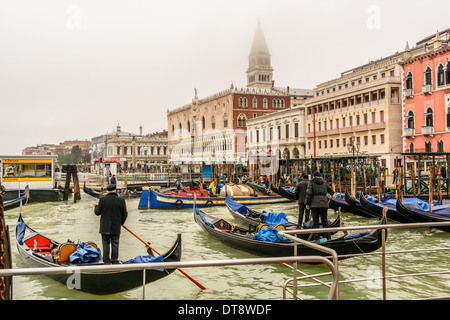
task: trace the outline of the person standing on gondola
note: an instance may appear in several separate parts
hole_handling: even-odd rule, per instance
[[[329,227],[328,222],[327,216],[328,206],[328,201],[327,192],[332,196],[334,195],[334,191],[322,177],[321,177],[319,172],[315,172],[313,175],[313,179],[309,182],[307,187],[305,200],[306,208],[311,210],[311,214],[313,221],[313,229],[319,228],[319,217],[321,220],[323,228]],[[318,240],[320,235],[316,232],[314,235],[314,240]],[[325,235],[328,241],[331,238],[329,234]]]
[[[295,196],[296,202],[299,206],[298,228],[302,228],[303,223],[303,217],[305,217],[304,222],[306,222],[310,220],[310,210],[306,209],[305,201],[306,195],[306,191],[309,183],[307,174],[304,174],[295,189]]]
[[[128,214],[125,200],[119,197],[116,191],[116,185],[109,184],[107,187],[108,194],[100,199],[98,203],[94,203],[94,211],[95,215],[100,216],[100,232],[102,236],[103,256],[103,261],[107,264],[111,263],[115,264],[119,263],[118,257],[119,255],[119,244],[121,229],[121,227],[126,221]]]

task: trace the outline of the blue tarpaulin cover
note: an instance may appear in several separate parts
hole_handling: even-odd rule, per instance
[[[235,202],[230,198],[227,196],[225,200],[226,200],[227,205],[234,211],[238,212],[243,215],[246,215],[247,213],[247,208],[245,205],[239,204]]]
[[[280,230],[275,228],[269,227],[267,227],[255,234],[255,238],[256,240],[272,242],[280,241],[284,242],[288,242],[291,241],[277,234]]]
[[[160,262],[164,262],[163,255],[162,255],[155,257],[148,255],[146,256],[139,256],[135,258],[134,258],[122,263],[128,264],[137,263],[145,263]],[[160,271],[164,271],[164,269],[156,269],[154,270]]]
[[[94,248],[93,246],[89,245],[84,242],[81,242],[77,247],[76,251],[70,255],[70,263],[76,264],[83,263],[89,263],[97,261],[100,258],[101,252],[99,248]]]
[[[26,225],[24,221],[18,221],[16,227],[17,240],[20,245],[23,245],[23,238],[25,233],[25,229]]]
[[[263,222],[270,225],[274,225],[278,224],[287,225],[288,223],[286,216],[286,213],[282,212],[277,213],[268,212],[260,214],[267,217],[267,219]]]

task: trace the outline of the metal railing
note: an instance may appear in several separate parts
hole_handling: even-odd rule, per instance
[[[282,285],[283,289],[283,298],[286,299],[286,292],[290,292],[294,297],[294,299],[298,299],[298,288],[303,287],[311,286],[313,285],[305,285],[299,286],[297,281],[308,279],[312,279],[318,283],[313,286],[326,286],[330,288],[330,294],[336,289],[335,299],[339,299],[339,284],[344,283],[379,280],[382,280],[382,286],[383,300],[387,299],[386,283],[388,279],[393,279],[405,277],[450,274],[450,270],[434,272],[426,272],[398,275],[386,276],[386,254],[414,253],[450,250],[450,247],[444,248],[420,249],[410,250],[386,251],[385,241],[386,237],[385,233],[387,229],[436,227],[445,227],[450,226],[450,222],[431,222],[429,223],[412,223],[390,224],[363,226],[328,228],[325,230],[328,232],[351,231],[375,229],[381,229],[382,233],[382,239],[381,252],[360,253],[356,254],[344,255],[337,256],[335,251],[313,243],[300,239],[292,235],[300,234],[319,233],[323,233],[325,229],[317,229],[280,231],[279,235],[306,246],[325,252],[330,252],[330,257],[335,270],[339,270],[338,264],[339,258],[346,258],[360,256],[381,255],[382,273],[381,277],[375,277],[352,280],[340,281],[337,286],[334,282],[328,283],[318,280],[317,277],[327,276],[331,273],[324,273],[313,275],[306,275],[304,272],[302,277],[296,276],[299,272],[298,267],[295,262],[293,267],[294,271],[294,277],[288,280]],[[290,286],[293,286],[293,291],[288,290]],[[450,297],[441,298],[435,299],[449,299]],[[294,253],[296,256],[297,249]],[[293,285],[289,284],[293,282]]]
[[[324,286],[329,288],[328,299],[339,300],[339,283],[345,283],[378,280],[382,281],[383,300],[386,300],[386,281],[392,279],[416,276],[450,274],[450,270],[386,276],[386,254],[393,254],[450,250],[450,247],[444,248],[405,250],[387,252],[385,246],[385,233],[387,229],[412,228],[437,227],[450,226],[450,222],[437,222],[435,223],[412,223],[390,224],[332,228],[327,228],[326,232],[338,232],[377,229],[382,229],[382,241],[381,252],[362,253],[338,256],[335,250],[328,248],[316,243],[297,238],[295,234],[316,233],[323,233],[325,229],[316,229],[279,231],[280,235],[294,241],[294,256],[286,257],[242,259],[213,260],[201,261],[173,262],[108,265],[84,266],[80,268],[76,266],[65,268],[55,268],[51,267],[43,268],[0,269],[0,277],[8,277],[30,275],[43,275],[72,273],[77,270],[81,272],[121,271],[130,270],[143,270],[143,291],[142,298],[145,299],[145,271],[153,269],[163,269],[230,266],[237,265],[270,264],[283,264],[292,263],[293,278],[288,280],[282,285],[283,291],[283,299],[286,299],[286,293],[290,292],[295,299],[299,299],[298,289],[303,287]],[[376,277],[339,281],[339,258],[345,258],[361,256],[382,255],[382,277]],[[308,275],[298,269],[298,263],[322,263],[329,267],[330,271],[312,275]],[[329,256],[297,256],[297,249],[298,243],[329,254]],[[310,285],[298,285],[298,281],[306,279],[316,280],[317,284]],[[321,282],[318,278],[332,275],[331,282]],[[292,285],[293,291],[288,290]],[[303,276],[299,277],[300,272]]]
[[[146,276],[146,270],[157,269],[167,269],[199,267],[212,267],[227,266],[244,265],[267,264],[295,263],[322,263],[326,265],[330,268],[332,277],[332,283],[329,297],[331,298],[338,285],[338,273],[333,264],[326,258],[318,256],[305,256],[301,257],[295,256],[289,257],[262,258],[242,259],[233,259],[221,260],[199,261],[175,262],[141,263],[131,264],[103,265],[77,267],[75,264],[73,267],[61,268],[50,267],[38,268],[6,269],[0,269],[0,277],[7,277],[31,275],[68,274],[66,273],[83,272],[121,271],[130,270],[143,270],[143,290],[142,299],[145,300]]]

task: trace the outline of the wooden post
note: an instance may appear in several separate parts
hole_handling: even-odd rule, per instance
[[[416,171],[415,161],[413,161],[412,164],[412,182],[413,196],[416,197],[415,179],[415,169]]]
[[[354,172],[354,159],[352,159],[351,164],[351,193],[354,198],[356,197],[355,175]]]
[[[377,177],[377,192],[378,202],[381,203],[382,186],[381,175],[384,174],[381,170],[380,163],[381,162],[377,161],[378,172]]]
[[[79,181],[77,173],[77,168],[74,164],[72,167],[73,182],[74,190],[74,201],[75,203],[79,200],[81,199],[80,190]]]
[[[68,200],[69,195],[70,191],[70,182],[72,174],[71,166],[65,165],[63,165],[63,172],[66,172],[66,178],[64,191],[63,198],[64,201]]]
[[[429,188],[429,212],[432,212],[433,192],[434,193],[433,181],[434,171],[430,170]]]

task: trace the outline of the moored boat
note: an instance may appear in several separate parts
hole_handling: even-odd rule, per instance
[[[204,213],[198,208],[194,208],[194,219],[199,226],[208,234],[213,238],[231,247],[256,254],[262,256],[289,256],[294,255],[294,243],[280,236],[277,237],[275,233],[269,237],[265,237],[246,229],[234,226],[225,220],[214,217]],[[382,231],[379,229],[372,232],[365,231],[361,231],[346,235],[342,237],[321,243],[325,247],[333,249],[340,255],[346,255],[372,252],[380,248],[382,244]],[[327,256],[328,254],[298,243],[297,248],[297,255],[302,256],[308,256],[312,255]],[[265,241],[260,239],[270,238],[274,241]],[[262,230],[272,232],[274,228],[271,229],[267,228]],[[386,223],[386,219],[382,219],[382,224]]]
[[[83,187],[83,191],[89,195],[93,197],[98,199],[104,196],[108,193],[104,192],[100,192],[96,191],[93,189],[86,186],[86,183],[84,183]],[[126,192],[119,190],[118,189],[117,193],[119,197],[126,199],[137,198],[141,196],[141,193],[133,192],[128,191]]]
[[[222,189],[220,195],[212,195],[207,191],[203,189],[193,189],[189,190],[185,189],[181,192],[167,192],[165,193],[159,192],[151,188],[147,189],[144,189],[137,209],[151,209],[155,208],[160,209],[174,209],[193,208],[195,200],[197,206],[202,208],[216,206],[225,206],[225,200],[226,196],[222,194]],[[233,200],[238,203],[248,205],[281,203],[291,202],[278,194],[262,195],[253,194],[252,196],[248,195],[237,195],[232,197]],[[224,186],[225,190],[225,194],[232,193],[228,186]],[[236,191],[234,194],[238,194]]]
[[[283,224],[286,229],[296,229],[312,227],[312,223],[304,223],[303,226],[299,226],[295,223],[287,221],[285,213],[281,213],[265,212],[266,211],[260,212],[250,208],[242,204],[237,203],[230,198],[226,196],[226,206],[231,215],[238,221],[243,225],[247,226],[248,225],[257,226],[264,223],[270,225]],[[340,223],[340,217],[337,217],[334,221],[329,223],[331,228],[339,227]],[[306,236],[307,239],[309,236]]]
[[[406,218],[410,219],[415,222],[419,223],[440,222],[450,222],[450,205],[439,205],[432,207],[432,211],[425,210],[418,203],[405,205],[402,201],[397,200],[396,205],[397,212],[402,215]],[[446,232],[450,232],[450,226],[435,227]]]
[[[375,217],[379,218],[376,215],[361,205],[359,199],[352,196],[350,194],[346,188],[344,199],[347,204],[348,204],[349,208],[345,210],[347,210],[351,213],[359,216],[371,218]]]
[[[373,214],[378,217],[382,217],[384,208],[388,209],[387,210],[386,215],[387,219],[398,222],[403,223],[409,223],[413,222],[413,220],[405,216],[398,213],[396,207],[395,202],[393,203],[390,201],[379,202],[371,201],[365,197],[365,195],[361,193],[359,199],[360,205],[369,211]]]
[[[26,264],[30,267],[42,267],[69,268],[78,267],[80,277],[77,283],[76,289],[81,291],[99,295],[104,294],[110,294],[129,290],[143,285],[143,270],[128,270],[89,272],[83,270],[83,266],[104,265],[104,262],[95,262],[76,264],[71,264],[68,258],[70,253],[76,252],[76,247],[72,242],[64,243],[60,243],[42,235],[28,226],[23,220],[20,214],[16,228],[16,244],[19,252]],[[154,259],[150,256],[138,257],[140,260],[156,262],[176,262],[181,260],[181,235],[178,235],[176,240],[171,249],[164,254]],[[172,273],[176,269],[158,270],[150,269],[145,271],[145,278],[147,284],[163,278]],[[68,272],[60,274],[48,274],[49,277],[63,284],[67,284],[67,281],[73,276],[73,272]],[[51,252],[56,248],[59,255],[55,257]],[[88,242],[87,244],[96,247],[96,245]],[[123,263],[131,263],[131,260]]]

